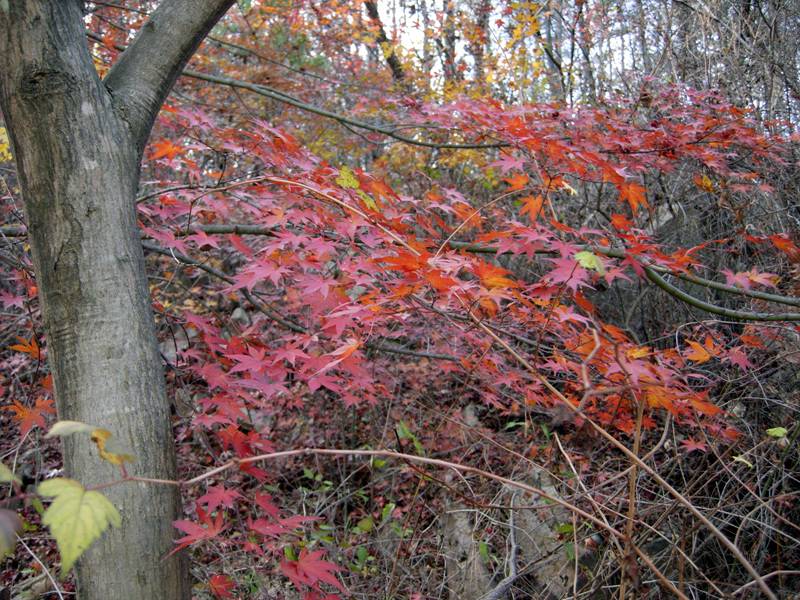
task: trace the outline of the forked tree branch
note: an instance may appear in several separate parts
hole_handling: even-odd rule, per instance
[[[114,103],[121,116],[130,126],[140,155],[156,116],[178,76],[207,34],[236,0],[164,0],[152,14],[141,28],[133,42],[123,53],[104,79],[104,83],[114,98]]]

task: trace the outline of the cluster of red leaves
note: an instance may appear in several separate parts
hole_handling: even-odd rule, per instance
[[[767,190],[756,172],[781,162],[781,144],[758,133],[739,110],[710,96],[669,88],[653,101],[646,114],[634,104],[565,110],[547,106],[504,107],[496,102],[465,100],[454,105],[406,104],[406,117],[460,131],[472,139],[505,144],[493,153],[483,178],[503,177],[492,200],[480,205],[456,187],[434,185],[420,194],[403,194],[378,175],[329,163],[310,152],[291,133],[256,119],[246,129],[218,126],[216,117],[191,106],[168,106],[159,124],[161,135],[150,148],[148,176],[171,190],[138,204],[142,232],[170,252],[195,258],[212,278],[196,290],[206,297],[213,292],[250,310],[249,323],[238,327],[200,301],[178,309],[161,304],[158,310],[185,328],[189,342],[173,364],[189,375],[201,396],[190,427],[209,436],[228,455],[243,459],[273,450],[270,431],[258,424],[292,406],[313,413],[332,400],[344,407],[370,405],[392,396],[386,385],[399,354],[435,364],[442,381],[468,375],[482,402],[504,415],[517,415],[532,407],[551,407],[559,402],[541,383],[546,377],[567,400],[604,426],[627,435],[634,431],[637,403],[647,406],[642,426],[653,427],[661,411],[670,412],[681,426],[698,427],[721,439],[736,438],[721,410],[709,400],[707,376],[692,369],[715,358],[747,370],[749,342],[679,337],[680,348],[638,345],[625,330],[603,321],[590,299],[595,288],[642,276],[644,263],[687,274],[701,270],[696,248],[669,251],[655,243],[643,226],[654,203],[645,184],[647,175],[687,168],[701,174],[694,183],[707,193],[724,188],[729,196]],[[283,516],[268,497],[256,492],[252,500],[238,490],[215,485],[197,500],[196,519],[175,522],[184,534],[175,550],[200,542],[224,539],[231,527],[230,511],[248,514],[246,550],[272,557],[296,537],[309,518]],[[559,201],[591,185],[614,190],[609,228],[576,227],[560,212]],[[322,551],[303,548],[297,558],[280,562],[281,571],[312,598],[323,594],[322,583],[341,590],[333,565],[321,559]],[[43,423],[53,405],[43,398],[30,407],[17,402],[11,406],[24,434]],[[744,288],[775,285],[771,273],[725,273],[729,283]],[[791,260],[798,249],[788,236],[746,235],[770,242]],[[482,327],[509,341],[533,368],[533,372],[496,345]],[[39,361],[39,348],[34,337],[12,346],[15,356]],[[209,583],[217,597],[231,597],[231,581],[219,575]],[[228,158],[222,170],[205,166],[208,147]],[[260,484],[268,475],[253,462],[240,470]],[[19,294],[3,300],[5,306],[20,306],[24,281],[19,280]],[[164,258],[159,268],[170,274],[176,267],[173,258]],[[607,258],[601,249],[620,250],[624,258]],[[703,450],[700,443],[690,443],[685,451]],[[201,267],[186,267],[201,276]]]
[[[213,174],[224,182],[212,189],[188,189],[164,194],[139,206],[144,232],[166,248],[194,257],[205,255],[212,266],[234,265],[223,281],[208,284],[252,311],[252,323],[235,328],[220,314],[173,313],[190,332],[192,343],[180,358],[207,391],[192,426],[216,437],[221,447],[242,459],[271,449],[269,432],[254,426],[251,415],[274,416],[288,406],[313,412],[333,399],[346,406],[375,403],[390,395],[384,384],[397,358],[386,349],[437,362],[443,376],[468,373],[483,402],[505,415],[558,403],[538,379],[546,376],[566,398],[604,426],[629,435],[634,429],[637,402],[647,406],[642,426],[654,427],[660,410],[671,412],[677,422],[723,440],[736,438],[736,431],[726,425],[723,411],[709,400],[707,375],[693,372],[693,367],[716,359],[747,370],[749,343],[684,337],[680,348],[638,345],[624,330],[602,321],[589,298],[596,285],[643,276],[643,263],[685,273],[699,272],[698,248],[669,251],[656,244],[641,225],[652,206],[645,184],[646,175],[688,166],[732,195],[766,190],[753,173],[780,162],[780,144],[759,134],[739,111],[712,98],[669,89],[654,104],[646,121],[635,106],[564,111],[548,107],[507,108],[492,103],[465,101],[451,107],[417,106],[419,119],[461,129],[476,139],[506,142],[489,167],[506,176],[493,201],[479,207],[457,188],[434,186],[420,196],[403,195],[377,176],[328,164],[310,152],[288,132],[255,120],[247,130],[215,129],[213,117],[194,108],[171,106],[160,124],[165,135],[179,136],[183,153],[165,154],[166,143],[155,146],[153,171],[167,188],[172,167],[200,186],[212,183],[197,159],[206,145],[226,153],[233,170]],[[559,214],[559,200],[584,185],[610,185],[617,190],[617,207],[606,230],[570,226]],[[320,560],[320,550],[303,550],[296,561],[282,561],[281,570],[297,585],[321,593],[320,582],[338,587],[332,564]],[[474,323],[482,322],[513,344],[538,371],[532,374],[494,344]],[[224,523],[208,516],[199,524],[178,524],[186,533],[182,546],[218,534]],[[744,287],[775,284],[772,274],[753,272],[728,276],[728,282]],[[291,528],[276,519],[268,523],[249,520],[250,531],[271,536],[289,533]],[[236,500],[235,492],[216,491],[209,499],[206,515]],[[622,260],[595,253],[593,263],[580,260],[581,253],[611,247],[624,251]],[[748,171],[734,171],[730,155],[748,154]],[[250,463],[241,470],[263,482],[266,473]],[[685,451],[704,450],[704,445],[689,440]]]

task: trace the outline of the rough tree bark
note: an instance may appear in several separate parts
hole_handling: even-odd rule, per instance
[[[132,469],[136,474],[173,479],[176,472],[172,433],[135,212],[135,199],[142,151],[159,108],[183,66],[210,29],[235,0],[164,0],[103,82],[97,77],[87,45],[82,0],[0,0],[0,105],[9,130],[24,202],[59,416],[108,428],[138,458]],[[179,492],[171,486],[130,485],[113,486],[106,492],[123,517],[122,527],[107,533],[80,560],[77,571],[80,594],[83,599],[168,599],[189,597],[187,577],[179,557],[164,558],[172,546],[172,522],[179,515]],[[67,474],[89,485],[117,477],[109,465],[103,465],[87,441],[68,439],[63,450]]]

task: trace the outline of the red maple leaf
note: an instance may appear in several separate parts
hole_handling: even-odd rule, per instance
[[[223,486],[210,486],[206,494],[200,497],[197,501],[206,505],[206,509],[210,513],[220,506],[227,508],[233,508],[235,500],[242,497],[240,493],[235,490],[228,490]]]
[[[687,438],[681,442],[682,449],[688,454],[694,451],[707,452],[707,446],[705,442],[697,441],[691,438]]]
[[[209,579],[209,589],[216,598],[227,599],[235,598],[232,593],[234,587],[234,583],[228,576],[216,574]]]
[[[281,570],[299,590],[304,586],[318,588],[318,583],[322,582],[330,585],[343,592],[344,588],[334,575],[335,572],[343,569],[332,563],[320,559],[325,552],[321,550],[310,552],[302,548],[297,561],[283,560],[280,564]]]
[[[494,162],[489,164],[490,167],[498,167],[504,175],[511,171],[516,169],[519,170],[524,166],[524,161],[517,157],[504,153],[501,154],[499,159]]]
[[[187,534],[187,535],[175,541],[177,545],[170,553],[171,555],[191,545],[201,541],[212,539],[220,534],[224,528],[223,520],[224,516],[222,512],[218,513],[213,520],[206,512],[199,508],[198,513],[199,523],[186,520],[178,520],[173,522],[173,526]]]
[[[563,257],[552,259],[546,259],[558,266],[547,274],[547,279],[554,284],[564,284],[573,291],[577,291],[578,288],[585,283],[588,277],[588,272],[582,267],[581,267],[575,259]]]

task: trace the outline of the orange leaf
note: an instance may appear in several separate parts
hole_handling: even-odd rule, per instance
[[[698,173],[694,175],[693,180],[696,186],[701,189],[705,191],[710,193],[714,191],[714,184],[708,176],[704,174]]]
[[[351,337],[346,345],[340,347],[325,356],[338,357],[324,366],[313,375],[315,376],[324,373],[351,356],[362,344],[359,340]]]
[[[18,423],[20,428],[20,434],[23,438],[35,427],[46,428],[45,414],[55,414],[55,410],[51,399],[39,398],[35,401],[34,407],[27,407],[17,401],[13,401],[12,405],[5,407],[15,413],[14,418]]]
[[[427,261],[430,256],[418,255],[402,250],[398,250],[397,256],[389,256],[376,259],[375,261],[388,264],[387,269],[404,271],[408,273],[412,273],[427,266]]]
[[[462,227],[468,229],[481,228],[481,218],[478,210],[467,204],[462,202],[460,202],[453,205],[452,207],[457,216],[463,221]]]
[[[540,194],[535,196],[527,196],[521,199],[523,206],[521,210],[521,214],[527,214],[531,221],[532,222],[536,220],[543,206],[543,198]]]
[[[481,263],[476,266],[475,271],[478,276],[485,287],[489,289],[512,287],[517,287],[517,283],[504,276],[510,273],[509,271],[501,267],[487,263]]]
[[[800,262],[800,248],[785,234],[775,234],[768,237],[774,246],[786,254],[791,262]]]
[[[529,180],[529,175],[522,173],[504,179],[509,185],[509,191],[516,191],[524,188],[527,184]]]
[[[174,144],[169,140],[159,140],[152,144],[153,151],[150,156],[151,161],[166,157],[171,160],[175,158],[177,155],[182,154],[184,149],[180,146]]]
[[[649,207],[646,197],[646,192],[643,186],[634,182],[627,182],[629,183],[624,183],[619,186],[620,200],[627,201],[631,208],[633,214],[637,214],[639,206]]]
[[[633,226],[633,222],[632,222],[623,215],[618,213],[616,213],[611,215],[611,222],[614,227],[618,230],[623,231],[627,231]]]
[[[634,359],[643,358],[649,355],[651,351],[648,346],[641,346],[630,348],[627,352],[628,358]]]
[[[755,348],[764,348],[765,346],[761,338],[755,335],[747,334],[743,334],[738,337],[742,343],[748,346]]]
[[[443,292],[448,291],[458,283],[455,280],[449,277],[442,275],[441,270],[433,269],[423,275],[425,278],[436,291]]]
[[[711,336],[707,334],[704,344],[705,349],[712,355],[710,356],[718,357],[723,350],[723,348],[715,344]]]
[[[699,398],[691,398],[690,402],[693,408],[698,412],[706,416],[712,417],[720,414],[724,411],[719,407],[708,401],[698,397]]]
[[[40,348],[34,336],[29,341],[17,336],[17,340],[21,343],[10,346],[10,349],[20,352],[29,354],[32,358],[37,360],[41,358]]]
[[[694,341],[688,341],[688,345],[693,349],[685,354],[686,358],[698,363],[705,363],[711,359],[711,355],[705,347],[699,343]]]

